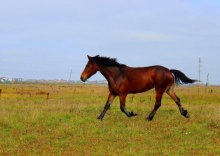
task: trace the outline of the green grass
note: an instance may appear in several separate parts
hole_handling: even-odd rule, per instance
[[[84,86],[78,85],[47,84],[45,85],[40,84],[36,85],[32,84],[1,84],[0,88],[2,88],[2,94],[0,98],[0,155],[85,155],[176,155],[220,155],[220,87],[175,87],[176,93],[181,99],[184,108],[189,111],[191,117],[187,119],[181,116],[175,103],[166,95],[164,95],[161,107],[151,122],[146,121],[145,118],[154,106],[154,89],[145,93],[127,96],[127,109],[138,113],[137,117],[128,118],[120,111],[118,98],[116,98],[107,114],[102,122],[96,119],[101,112],[107,99],[108,93],[107,86],[89,85]],[[38,91],[49,92],[50,94],[49,99],[46,99],[46,95],[37,95]]]

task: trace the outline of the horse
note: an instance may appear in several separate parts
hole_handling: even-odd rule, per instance
[[[175,94],[174,89],[174,83],[193,83],[197,81],[189,78],[183,73],[181,71],[173,69],[170,70],[165,67],[158,65],[151,66],[145,67],[130,67],[124,64],[118,63],[116,58],[113,58],[101,56],[98,55],[93,57],[87,55],[88,61],[82,73],[80,79],[84,82],[88,79],[98,71],[105,77],[108,82],[109,93],[107,101],[102,112],[97,118],[101,120],[104,118],[105,114],[109,108],[115,97],[119,96],[120,103],[120,107],[121,111],[127,115],[127,117],[132,117],[138,115],[132,111],[128,112],[125,106],[126,102],[126,98],[128,94],[132,94],[141,93],[149,90],[155,88],[156,96],[155,104],[153,109],[150,113],[146,119],[150,121],[153,119],[156,112],[161,105],[162,96],[165,92],[174,100],[178,107],[180,112],[185,118],[189,118],[189,112],[183,108],[181,104],[180,98]]]

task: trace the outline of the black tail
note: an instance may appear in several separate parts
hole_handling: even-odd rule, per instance
[[[188,78],[185,74],[178,70],[173,69],[169,70],[173,73],[175,79],[175,83],[181,84],[184,83],[193,83],[197,81],[198,80],[195,80]]]

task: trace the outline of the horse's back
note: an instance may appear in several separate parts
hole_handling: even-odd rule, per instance
[[[173,83],[174,79],[172,74],[169,69],[168,69],[165,67],[157,65],[153,66],[145,67],[135,67],[137,68],[131,67],[127,67],[127,69],[125,69],[125,74],[127,78],[131,91],[132,92],[143,92],[158,86],[166,86],[169,84]]]
[[[153,79],[159,76],[164,76],[164,78],[169,77],[171,76],[169,75],[173,75],[172,74],[168,68],[158,65],[154,65],[156,66],[140,67],[126,67],[128,68],[124,71],[126,72],[128,76],[132,77],[136,77],[136,79],[147,78]]]

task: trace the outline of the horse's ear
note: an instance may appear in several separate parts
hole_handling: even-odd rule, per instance
[[[93,62],[93,60],[91,56],[87,55],[89,61]]]

